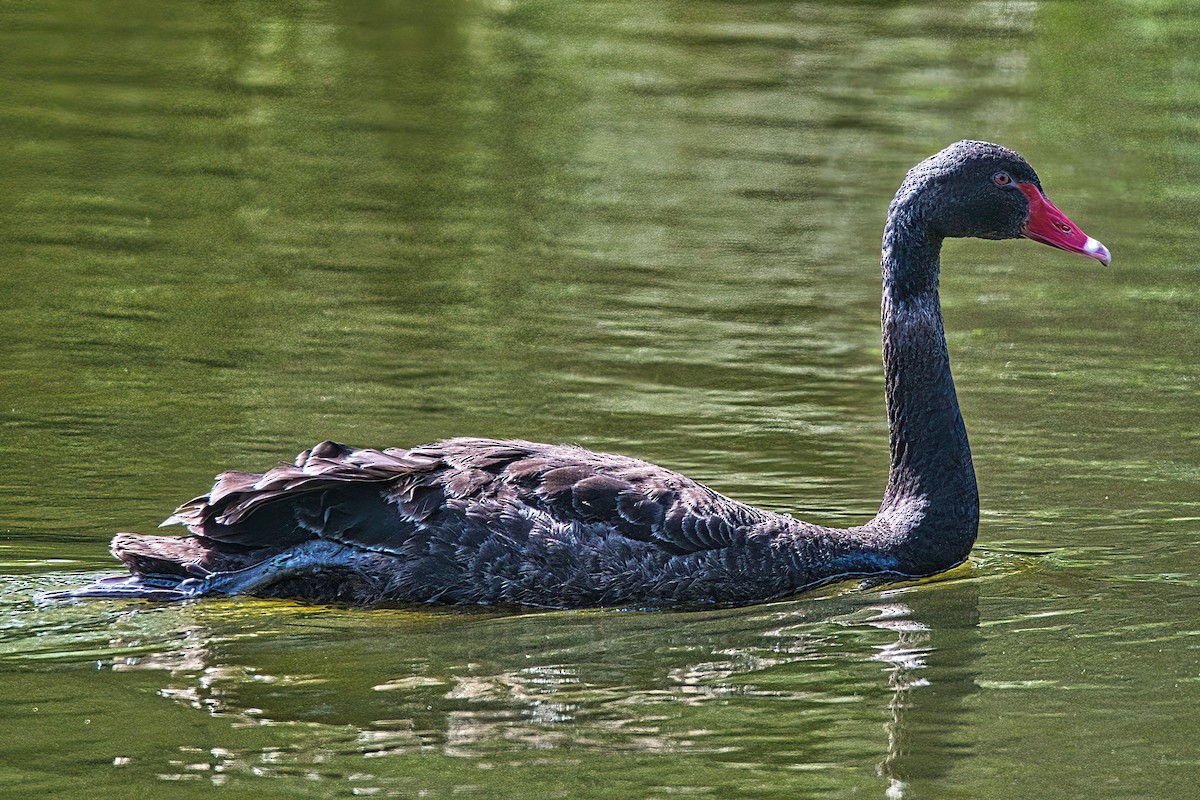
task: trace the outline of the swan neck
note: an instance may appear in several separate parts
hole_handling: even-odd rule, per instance
[[[881,264],[884,292],[896,299],[937,292],[940,272],[940,254],[943,238],[927,220],[928,214],[918,201],[898,195],[890,210],[884,233]]]
[[[959,407],[950,366],[937,287],[941,237],[924,235],[908,226],[893,226],[890,218],[884,242],[883,258],[882,339],[891,462],[888,484],[879,514],[871,524],[891,537],[902,538],[914,571],[943,569],[965,558],[975,537],[978,523],[978,495],[967,435]]]

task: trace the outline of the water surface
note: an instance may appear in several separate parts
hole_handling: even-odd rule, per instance
[[[143,791],[190,796],[608,797],[1185,797],[1194,792],[1199,750],[1200,453],[1197,408],[1200,53],[1196,13],[1187,3],[389,2],[224,3],[187,8],[61,1],[0,9],[0,256],[5,335],[0,338],[0,784],[15,796],[68,798]],[[878,245],[885,208],[907,167],[950,142],[966,137],[997,140],[1027,155],[1057,205],[1115,253],[1110,269],[1027,242],[950,242],[944,255],[943,300],[955,372],[979,472],[984,517],[972,562],[937,580],[874,589],[845,585],[762,607],[682,613],[361,610],[239,599],[170,606],[113,602],[35,606],[34,590],[80,583],[114,568],[105,545],[114,530],[147,531],[225,468],[262,469],[326,437],[365,446],[411,445],[460,433],[571,442],[657,461],[748,501],[827,524],[852,525],[874,514],[887,472],[878,329]]]

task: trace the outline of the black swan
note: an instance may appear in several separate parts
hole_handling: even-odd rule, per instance
[[[890,475],[878,515],[863,525],[846,529],[826,528],[742,504],[672,471],[635,459],[560,445],[459,438],[410,449],[371,450],[324,442],[264,474],[223,472],[210,493],[184,504],[165,522],[186,525],[187,537],[116,534],[111,550],[132,573],[73,590],[48,592],[50,598],[140,598],[170,600],[237,594],[370,604],[384,601],[557,607],[653,607],[749,603],[787,596],[836,579],[867,576],[883,580],[928,576],[964,562],[977,534],[979,505],[973,464],[950,370],[938,293],[940,247],[945,237],[1028,238],[1109,264],[1109,251],[1083,233],[1045,197],[1035,171],[1015,152],[994,144],[962,140],[920,163],[908,173],[889,208],[882,246],[882,340],[891,459]]]

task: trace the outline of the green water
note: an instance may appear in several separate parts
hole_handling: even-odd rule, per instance
[[[552,2],[7,3],[0,6],[0,703],[0,797],[331,797],[1200,798],[1200,428],[1197,424],[1200,339],[1200,6],[1182,3]],[[711,612],[502,614],[431,609],[352,610],[240,599],[171,606],[110,602],[35,606],[33,591],[77,584],[113,569],[105,544],[114,530],[147,531],[224,468],[262,469],[326,438],[373,446],[412,445],[458,433],[572,442],[655,460],[747,501],[824,523],[855,524],[874,513],[887,471],[878,325],[878,247],[885,207],[908,166],[966,136],[1000,141],[1027,155],[1056,204],[1115,253],[1111,268],[1027,242],[953,241],[944,253],[943,298],[952,357],[979,473],[984,516],[972,562],[935,582],[870,589],[845,584],[781,603]]]

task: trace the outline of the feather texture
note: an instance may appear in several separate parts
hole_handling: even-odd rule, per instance
[[[833,531],[739,503],[677,473],[639,460],[565,445],[459,438],[410,449],[370,450],[326,441],[262,475],[230,471],[219,476],[211,492],[181,505],[164,524],[183,524],[190,537],[117,535],[112,549],[156,600],[236,592],[326,600],[520,604],[553,607],[615,605],[655,606],[768,599],[841,575],[874,572],[894,565],[888,558],[851,546]],[[74,592],[73,596],[137,596],[137,580],[103,582]]]
[[[978,526],[978,495],[968,442],[951,375],[938,294],[940,249],[945,236],[1015,238],[1027,234],[1040,241],[1108,262],[1108,250],[1080,232],[1061,234],[1066,219],[1043,196],[1034,170],[1015,152],[984,142],[959,142],[912,168],[890,205],[883,243],[882,329],[891,472],[878,515],[863,525],[839,530],[741,504],[675,472],[624,456],[596,453],[572,446],[458,438],[410,449],[357,449],[326,441],[264,474],[226,471],[209,493],[180,506],[164,524],[182,523],[190,534],[180,538],[117,534],[112,549],[132,574],[50,597],[139,597],[163,601],[235,593],[359,602],[511,603],[561,607],[754,602],[791,594],[832,579],[867,574],[876,578],[929,575],[966,559]],[[1030,198],[1039,198],[1038,214],[1053,208],[1058,229],[1041,223],[1035,236]]]

